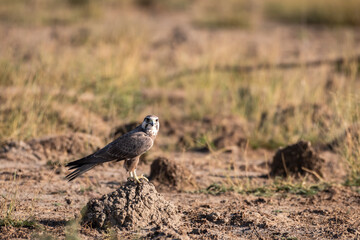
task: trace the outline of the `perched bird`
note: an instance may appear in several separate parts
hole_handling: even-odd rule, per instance
[[[124,165],[125,169],[130,173],[130,177],[134,178],[139,183],[140,183],[139,179],[143,178],[147,180],[144,176],[137,176],[136,171],[140,156],[149,150],[152,146],[159,130],[160,123],[158,117],[154,115],[147,115],[141,124],[131,131],[121,136],[101,149],[90,155],[81,159],[71,162],[66,165],[70,169],[76,169],[65,177],[70,181],[90,170],[96,166],[105,162],[125,160]]]

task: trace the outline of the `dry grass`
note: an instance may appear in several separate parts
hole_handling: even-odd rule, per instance
[[[8,193],[7,195],[2,195],[1,198],[2,198],[0,206],[0,227],[5,227],[9,226],[16,227],[21,227],[34,228],[38,227],[38,225],[31,215],[31,213],[28,213],[29,216],[25,219],[19,219],[16,215],[17,208],[19,208],[21,204],[20,204],[17,196],[18,194],[18,189],[19,185],[18,185],[16,172],[15,171],[13,178],[13,179],[10,184],[13,185],[13,191]]]
[[[312,70],[303,68],[284,71],[273,69],[244,74],[216,71],[214,66],[265,63],[274,64],[287,59],[282,52],[290,43],[281,41],[283,35],[274,33],[278,39],[267,34],[252,38],[243,37],[251,32],[225,32],[211,35],[195,28],[185,32],[186,38],[185,43],[179,43],[172,39],[170,24],[157,25],[164,19],[153,19],[129,3],[117,4],[113,1],[98,2],[92,1],[70,1],[64,2],[36,0],[31,2],[19,1],[7,1],[0,4],[0,30],[3,36],[0,41],[0,139],[26,139],[44,135],[61,133],[72,130],[68,121],[60,118],[52,106],[78,105],[86,112],[98,115],[109,125],[130,120],[140,121],[144,114],[151,112],[159,115],[164,119],[187,118],[195,121],[206,116],[217,117],[235,116],[247,123],[247,135],[253,147],[275,147],[304,139],[316,142],[326,142],[339,134],[339,130],[358,121],[358,110],[359,69],[357,63],[347,63],[343,71],[336,71],[331,67],[327,66]],[[287,20],[335,24],[359,24],[358,1],[333,1],[272,1],[266,8],[269,14]],[[201,1],[187,10],[196,25],[220,28],[248,25],[252,8],[243,1],[234,1],[218,4],[213,1]],[[344,47],[340,49],[340,43],[332,44],[328,55],[315,54],[304,44],[314,40],[305,29],[291,40],[301,47],[292,51],[302,53],[294,56],[299,62],[306,58],[300,54],[326,58],[339,55],[348,56],[357,48],[356,35],[351,31],[346,35]],[[207,71],[169,81],[162,81],[169,73],[196,67],[204,67]],[[183,101],[171,101],[160,93],[184,92]],[[142,92],[156,88],[161,96],[157,99],[146,97]],[[349,152],[345,156],[351,166],[357,166],[358,162]],[[352,153],[356,148],[356,143],[349,143],[346,148]],[[266,42],[251,48],[253,41]],[[6,31],[8,24],[16,27]],[[153,3],[161,7],[162,1]],[[185,29],[193,27],[190,23]]]
[[[250,26],[250,13],[252,9],[252,5],[250,1],[237,0],[233,0],[224,2],[220,2],[215,0],[210,0],[206,1],[200,1],[194,6],[193,15],[193,22],[196,27],[204,28],[219,29],[227,28],[246,27]]]
[[[360,0],[350,0],[346,1],[338,0],[318,0],[314,1],[308,0],[302,1],[292,0],[288,1],[274,0],[267,0],[265,8],[267,15],[272,18],[287,22],[317,24],[335,25],[339,26],[344,25],[353,25],[360,26]]]
[[[348,114],[352,117],[352,122],[348,122],[346,121],[349,125],[346,126],[346,130],[342,134],[340,138],[338,138],[338,145],[336,149],[341,155],[347,164],[349,168],[348,170],[349,174],[348,178],[345,184],[351,186],[360,186],[360,113],[360,100],[358,96],[354,97],[355,96],[349,96],[350,99],[354,98],[347,103],[350,105],[355,104]],[[351,124],[354,122],[356,124]]]
[[[33,26],[54,25],[54,24],[61,25],[67,25],[88,19],[101,17],[102,12],[101,5],[97,4],[96,1],[80,1],[72,0],[59,2],[52,0],[49,1],[39,0],[28,1],[20,0],[13,1],[9,0],[4,0],[0,5],[0,20],[8,24],[17,25],[21,25],[29,27]]]
[[[134,5],[135,5],[144,9],[150,10],[161,11],[177,11],[186,9],[190,6],[192,1],[190,0],[135,0],[133,1]]]
[[[275,195],[285,197],[288,195],[296,195],[311,196],[316,194],[321,191],[327,190],[331,185],[323,182],[315,183],[310,184],[305,181],[300,181],[288,178],[290,179],[275,179],[273,183],[268,185],[259,186],[258,184],[253,184],[250,182],[244,183],[244,182],[228,180],[228,181],[220,184],[214,183],[204,189],[200,189],[198,192],[214,195],[219,195],[228,192],[234,192],[242,194],[252,195],[259,196],[267,196],[267,197]]]

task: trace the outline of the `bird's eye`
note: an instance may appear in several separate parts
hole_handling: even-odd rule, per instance
[[[160,120],[156,119],[156,123],[157,122]]]

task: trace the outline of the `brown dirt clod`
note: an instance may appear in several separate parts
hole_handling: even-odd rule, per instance
[[[158,157],[160,158],[155,159],[151,165],[150,180],[157,180],[159,183],[175,187],[178,189],[182,189],[182,188],[193,184],[192,176],[189,170],[184,166],[178,163],[173,162],[168,159],[163,157]]]
[[[317,155],[317,154],[313,149],[310,142],[304,141],[299,141],[298,143],[279,149],[273,157],[273,161],[271,165],[270,176],[287,176],[291,175],[297,177],[302,176],[309,172],[321,177],[323,176],[322,169],[325,161]]]
[[[143,228],[151,226],[173,229],[181,223],[181,217],[175,206],[172,203],[165,200],[162,195],[157,192],[154,185],[143,180],[142,180],[140,185],[133,181],[128,181],[115,191],[105,195],[98,199],[92,199],[88,202],[85,214],[84,213],[83,223],[92,227],[103,228],[109,226],[113,226],[122,229],[134,229]]]

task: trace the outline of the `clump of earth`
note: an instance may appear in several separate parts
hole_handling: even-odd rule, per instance
[[[159,157],[154,160],[151,165],[150,180],[154,180],[161,184],[169,187],[173,187],[177,189],[183,189],[190,186],[195,185],[194,180],[192,175],[190,171],[186,167],[179,163],[175,162],[163,157]]]
[[[299,177],[308,174],[316,177],[321,176],[322,178],[323,174],[322,169],[325,162],[314,150],[311,146],[311,143],[306,141],[300,141],[295,144],[279,149],[274,156],[272,161],[270,175],[275,176],[284,176],[282,177],[291,176]]]
[[[98,199],[92,199],[87,203],[86,210],[83,216],[83,223],[92,227],[103,228],[110,226],[116,227],[119,229],[133,230],[134,229],[153,227],[158,227],[165,228],[172,232],[173,236],[177,234],[174,230],[181,222],[181,216],[176,207],[170,202],[165,200],[163,196],[157,192],[153,184],[142,179],[140,184],[131,180],[128,181],[115,191],[105,195]]]

